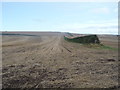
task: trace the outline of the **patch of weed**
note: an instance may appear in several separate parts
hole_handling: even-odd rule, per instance
[[[102,49],[113,50],[117,51],[118,49],[119,48],[114,48],[106,45],[100,44],[84,44],[85,47],[98,49]]]

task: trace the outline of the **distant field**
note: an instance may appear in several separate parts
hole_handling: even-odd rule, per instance
[[[78,43],[69,42],[65,40],[64,41],[64,37],[65,33],[55,32],[8,32],[13,35],[3,35],[2,38],[2,72],[3,88],[107,88],[114,87],[118,86],[118,50],[118,37],[113,35],[98,35],[99,39],[104,46],[100,47],[93,45],[88,46]]]

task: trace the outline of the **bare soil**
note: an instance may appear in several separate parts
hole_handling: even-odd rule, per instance
[[[2,36],[2,78],[3,88],[106,88],[118,86],[118,52],[117,50],[96,48],[92,47],[93,48],[87,47],[86,47],[82,44],[65,41],[63,37],[64,33],[48,33],[43,32],[35,33],[35,32],[31,34],[37,35],[39,36],[24,36],[8,35]],[[99,35],[99,40],[100,38],[101,43],[114,48],[118,48],[118,41],[117,36],[101,35]],[[32,33],[28,33],[26,34],[30,34]]]

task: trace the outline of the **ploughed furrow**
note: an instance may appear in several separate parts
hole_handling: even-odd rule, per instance
[[[3,88],[55,88],[107,88],[112,87],[114,88],[118,86],[118,52],[114,50],[104,49],[89,48],[78,43],[69,42],[65,40],[64,41],[64,37],[65,33],[53,33],[48,32],[44,33],[45,32],[39,33],[32,33],[38,36],[12,36],[6,35],[8,36],[3,36],[2,41],[2,68],[0,68],[0,71],[2,71],[1,77],[2,74],[2,79]],[[112,42],[107,41],[110,43]]]

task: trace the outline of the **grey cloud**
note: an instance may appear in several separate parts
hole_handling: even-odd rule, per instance
[[[109,28],[113,29],[117,29],[119,27],[117,26],[90,26],[92,27],[87,27],[83,29],[109,29]]]
[[[42,19],[41,19],[32,19],[32,21],[37,22],[41,22],[39,23],[44,22],[46,21]]]

